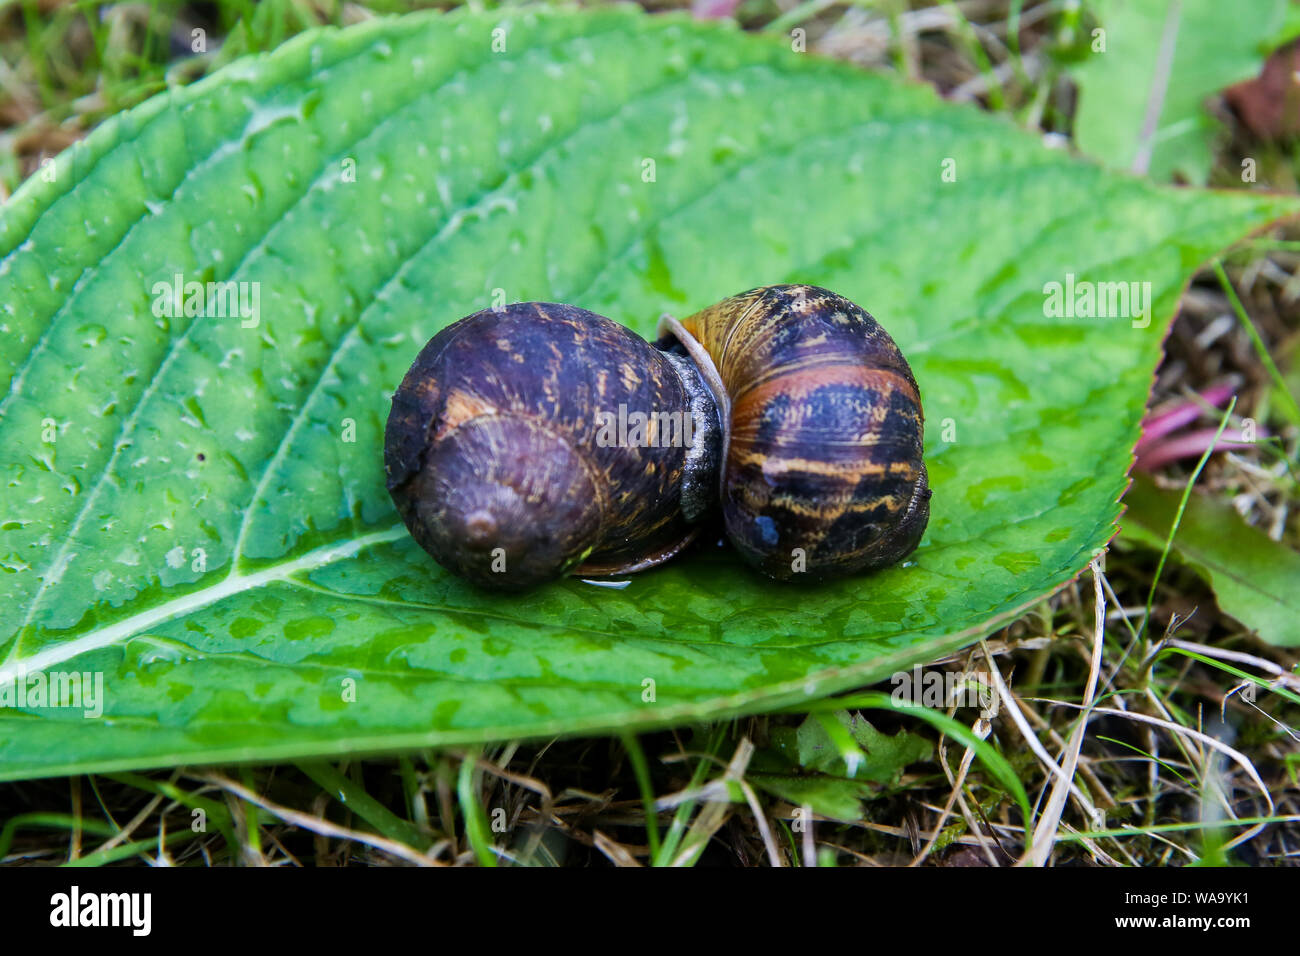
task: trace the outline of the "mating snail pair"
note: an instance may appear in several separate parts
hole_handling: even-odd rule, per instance
[[[923,415],[915,377],[894,342],[869,314],[845,298],[815,286],[777,285],[742,292],[679,322],[665,315],[653,346],[614,321],[573,306],[531,302],[475,313],[442,330],[424,347],[395,393],[384,439],[388,490],[412,535],[441,565],[481,586],[517,591],[571,573],[592,577],[651,568],[683,551],[718,504],[728,538],[745,559],[773,578],[818,580],[892,565],[914,550],[928,522],[930,493],[922,452]]]

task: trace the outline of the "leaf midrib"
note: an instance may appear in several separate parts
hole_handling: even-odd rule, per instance
[[[409,534],[400,523],[382,530],[316,549],[291,560],[266,566],[250,574],[242,574],[234,569],[216,584],[184,595],[75,638],[57,643],[25,658],[18,655],[18,641],[0,668],[0,685],[16,677],[20,670],[24,673],[41,670],[87,652],[109,646],[146,628],[183,615],[244,591],[287,578],[301,571],[310,571],[353,556],[368,547],[399,539]]]

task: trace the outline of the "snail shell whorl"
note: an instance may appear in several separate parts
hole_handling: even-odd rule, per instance
[[[693,408],[689,379],[670,359],[621,325],[583,309],[550,303],[522,303],[473,314],[442,330],[425,346],[395,393],[385,436],[387,484],[400,514],[417,541],[445,567],[483,586],[517,591],[568,573],[613,574],[650,566],[671,557],[688,543],[696,531],[683,513],[682,490],[698,487],[700,474],[714,475],[719,444],[716,420],[705,424],[695,458],[713,442],[713,457],[687,461],[692,448],[663,442],[652,414],[646,444],[609,443],[599,440],[601,413],[617,415],[619,407],[648,413]]]
[[[730,437],[719,484],[727,536],[748,560],[773,577],[787,579],[800,576],[796,549],[803,549],[809,577],[830,577],[893,564],[916,548],[928,520],[930,491],[922,454],[923,415],[917,385],[909,367],[892,339],[869,314],[847,299],[815,286],[785,285],[760,288],[729,298],[680,322],[710,355],[730,399]]]

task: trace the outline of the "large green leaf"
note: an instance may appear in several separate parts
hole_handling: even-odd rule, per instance
[[[1111,537],[1163,328],[1192,269],[1220,247],[1296,207],[1278,197],[1167,191],[1081,163],[978,111],[944,105],[929,91],[793,52],[787,44],[674,18],[611,8],[594,12],[426,15],[310,34],[109,121],[13,197],[0,220],[0,468],[0,682],[22,671],[103,673],[104,715],[29,706],[0,710],[0,778],[191,762],[325,755],[507,737],[651,726],[773,707],[860,684],[973,641],[1072,578]],[[505,297],[573,302],[650,332],[660,311],[687,312],[754,285],[793,281],[826,285],[865,305],[891,330],[914,365],[925,403],[934,513],[926,539],[905,567],[821,587],[781,586],[757,577],[722,548],[635,577],[621,592],[570,580],[515,599],[484,595],[441,573],[399,526],[383,485],[381,443],[389,395],[423,342],[442,325]],[[1156,321],[1052,317],[1044,311],[1045,282],[1088,279],[1151,282]],[[261,283],[259,324],[211,316],[155,317],[153,287],[176,276]]]

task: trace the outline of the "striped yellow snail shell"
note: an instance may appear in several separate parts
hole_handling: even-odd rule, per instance
[[[918,387],[908,364],[887,332],[862,308],[833,292],[809,285],[780,285],[758,288],[727,299],[678,322],[667,315],[660,322],[661,346],[676,339],[688,351],[717,399],[724,434],[719,497],[728,539],[748,561],[773,578],[817,580],[884,567],[900,561],[916,548],[928,522],[930,491],[922,451],[923,414]]]

